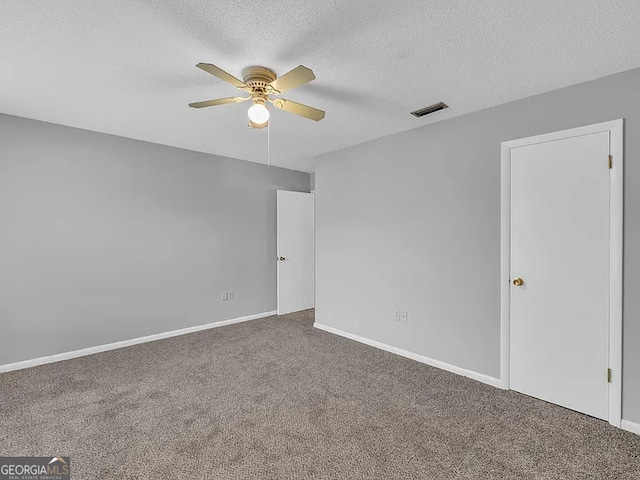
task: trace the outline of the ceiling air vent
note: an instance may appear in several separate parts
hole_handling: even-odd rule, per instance
[[[425,116],[444,109],[449,107],[445,103],[441,102],[429,106],[409,113],[418,118]]]

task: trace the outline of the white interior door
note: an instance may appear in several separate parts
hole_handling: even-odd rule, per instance
[[[610,132],[600,132],[510,149],[511,175],[510,344],[510,387],[517,391],[603,419],[608,419],[608,393],[610,270],[610,172],[607,162],[610,145]]]
[[[277,311],[279,315],[314,308],[315,219],[314,194],[278,190],[277,195],[278,291]]]

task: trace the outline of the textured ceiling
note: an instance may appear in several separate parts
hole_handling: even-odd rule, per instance
[[[317,81],[289,92],[283,97],[327,110],[327,117],[317,123],[276,110],[271,117],[271,164],[312,172],[316,155],[486,107],[640,66],[640,3],[636,0],[398,0],[394,1],[302,0],[240,2],[233,0],[107,0],[2,0],[0,7],[0,112],[258,162],[267,161],[267,133],[246,128],[246,104],[233,104],[199,110],[188,109],[187,103],[234,95],[237,90],[194,67],[198,61],[213,63],[237,76],[246,65],[264,65],[281,74],[301,63],[314,70]],[[440,101],[448,103],[452,108],[417,120],[407,112]]]

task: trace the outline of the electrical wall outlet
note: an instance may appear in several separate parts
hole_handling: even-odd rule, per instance
[[[400,311],[399,309],[395,309],[394,312],[394,321],[400,321]]]
[[[221,300],[223,301],[227,301],[228,299],[228,293],[229,292],[225,291],[221,293]]]
[[[227,292],[227,296],[228,300],[230,300],[234,299],[234,291],[232,290]]]
[[[405,323],[407,323],[408,317],[408,312],[406,311],[401,311],[400,314],[400,322]]]

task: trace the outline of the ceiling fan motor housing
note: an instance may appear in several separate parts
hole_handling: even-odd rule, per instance
[[[243,81],[255,91],[260,91],[266,94],[267,85],[274,81],[278,76],[271,70],[265,67],[257,66],[251,66],[253,67],[248,67],[243,70]]]

